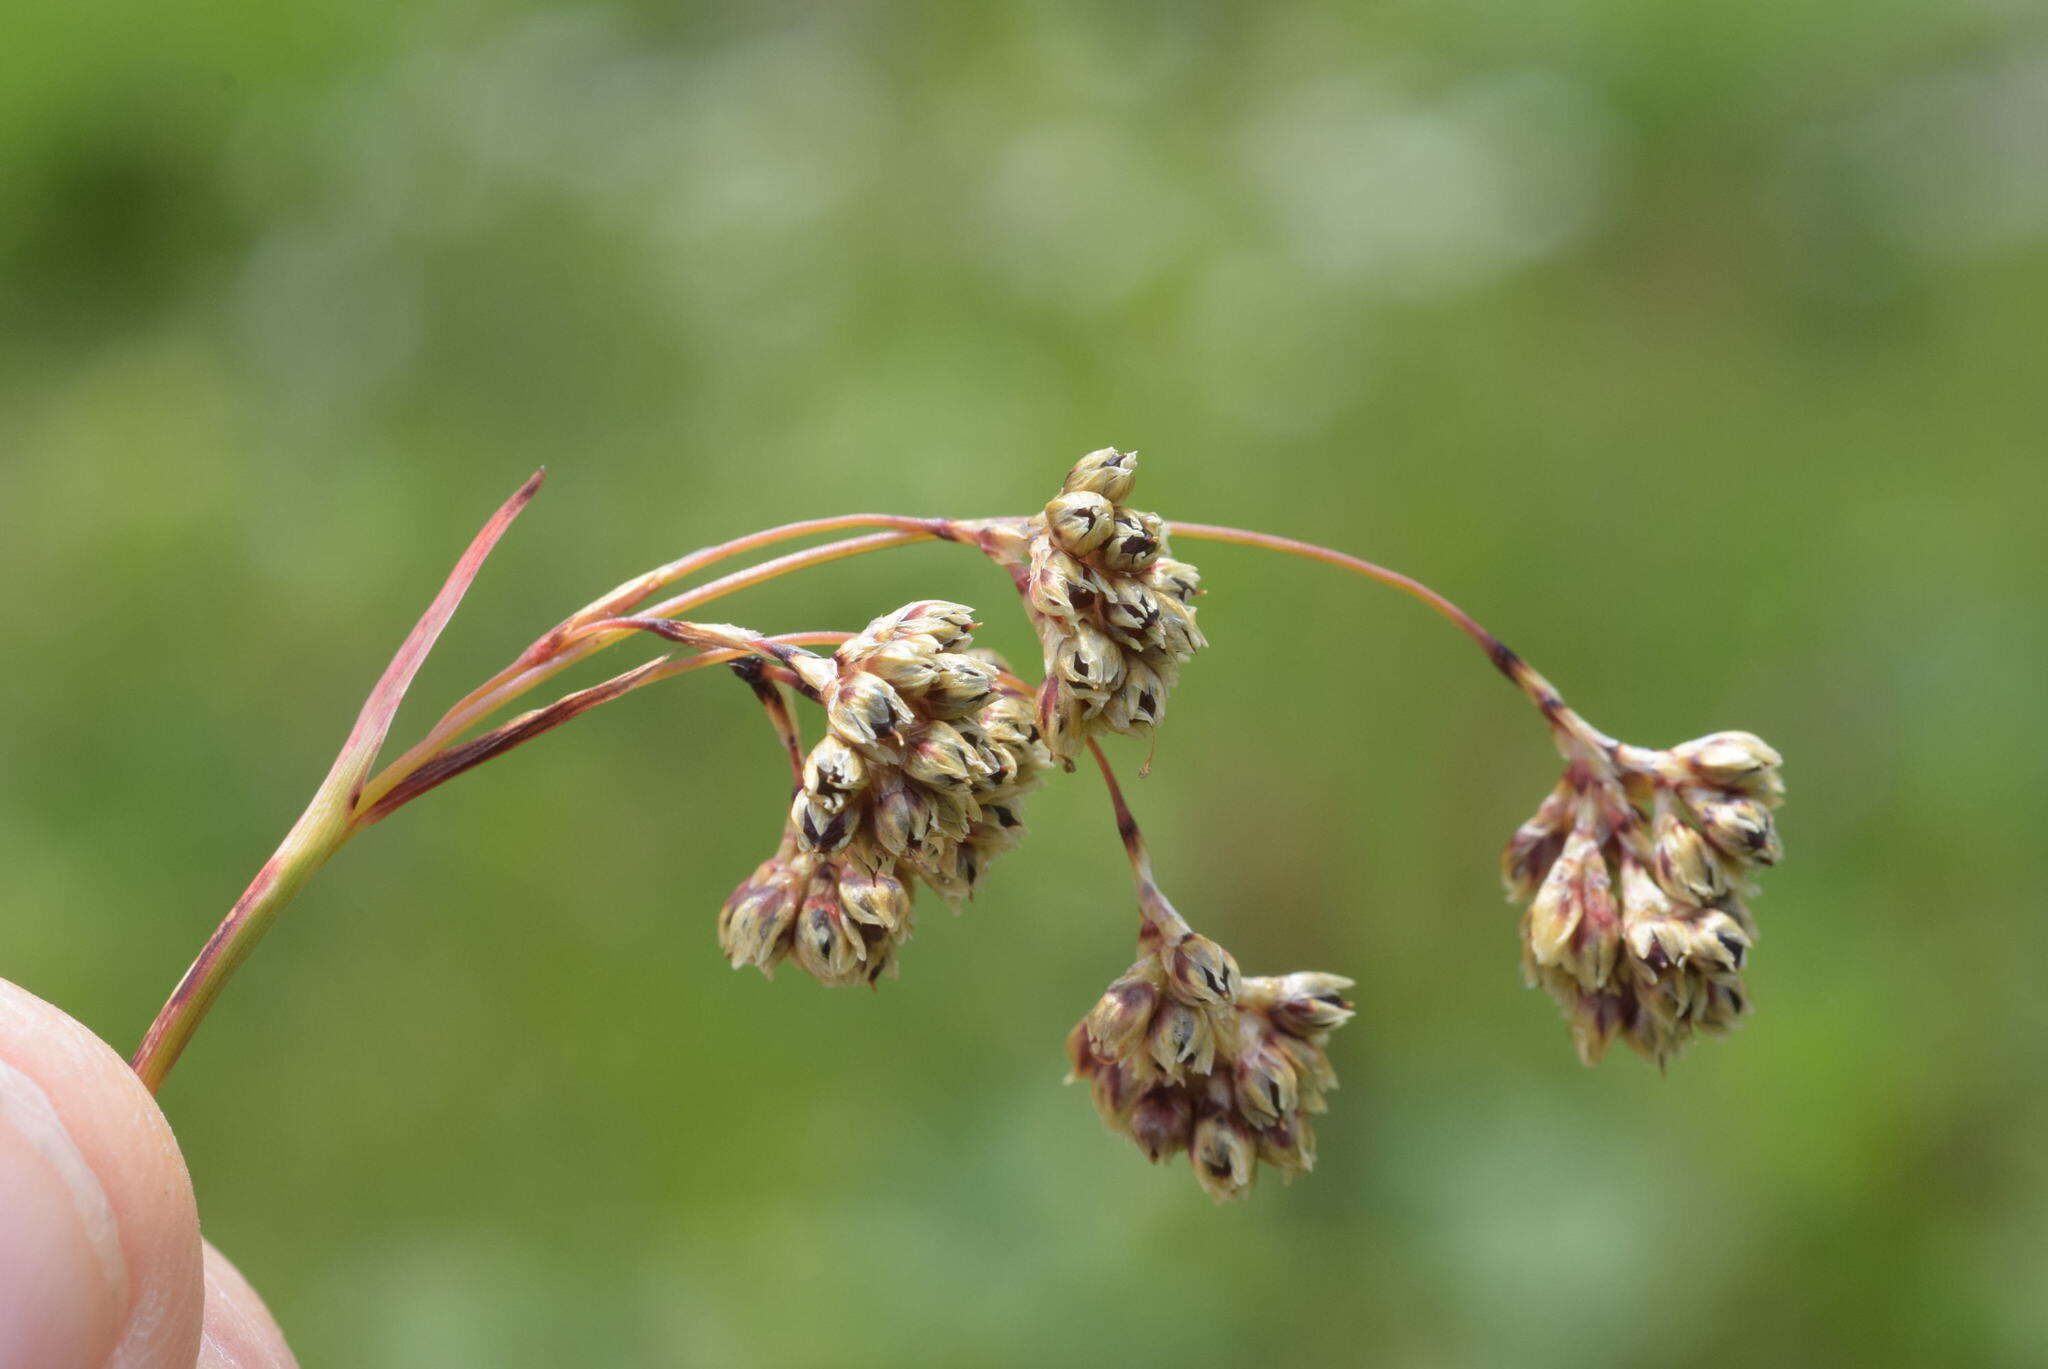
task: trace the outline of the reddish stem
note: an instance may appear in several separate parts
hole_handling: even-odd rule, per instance
[[[787,754],[791,766],[794,788],[802,789],[805,757],[799,733],[781,688],[767,677],[769,668],[759,655],[751,655],[734,661],[731,666],[732,672],[748,685],[762,706],[770,724]]]
[[[500,538],[535,495],[546,473],[538,470],[490,518],[468,546],[371,691],[328,774],[282,842],[217,927],[156,1016],[130,1063],[152,1093],[158,1088],[235,970],[243,963],[299,887],[347,840],[369,771],[413,678]]]
[[[1116,819],[1117,828],[1131,866],[1141,912],[1140,944],[1150,936],[1169,942],[1188,932],[1188,924],[1172,905],[1157,884],[1143,836],[1109,761],[1097,741],[1091,737],[1086,742],[1101,772]]]
[[[629,634],[635,627],[601,627],[629,587],[651,582],[687,563],[700,564],[741,551],[777,536],[801,535],[784,529],[773,529],[690,556],[638,579],[572,615],[528,648],[518,659],[459,701],[408,751],[382,770],[367,786],[372,803],[463,732],[528,690]],[[831,543],[782,556],[712,581],[653,606],[637,618],[666,618],[722,596],[793,571],[888,547],[959,535],[950,519],[898,519],[877,515],[857,515],[815,522],[842,526],[877,521],[916,525]],[[813,525],[793,524],[787,527],[816,531]]]
[[[1460,628],[1484,650],[1493,666],[1530,698],[1558,732],[1608,752],[1618,744],[1593,728],[1567,706],[1555,687],[1508,646],[1450,599],[1413,577],[1353,555],[1297,539],[1232,527],[1175,521],[1167,526],[1172,535],[1239,544],[1279,551],[1328,564],[1371,578],[1416,598]]]

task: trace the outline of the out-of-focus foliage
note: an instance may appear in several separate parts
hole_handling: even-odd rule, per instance
[[[1303,564],[1202,547],[1208,634],[1134,798],[1181,907],[1257,973],[1326,966],[1360,981],[1316,1174],[1214,1211],[1185,1173],[1149,1171],[1061,1078],[1061,1035],[1130,956],[1133,909],[1100,787],[1077,773],[1035,799],[1032,836],[958,921],[931,905],[899,980],[875,996],[725,970],[710,931],[718,900],[771,847],[788,779],[744,689],[707,673],[635,696],[423,801],[352,848],[314,883],[230,991],[167,1089],[215,1240],[259,1283],[309,1365],[1417,1365],[2039,1364],[2048,1353],[2048,1011],[2036,969],[2045,763],[2029,713],[2044,674],[2042,312],[2048,304],[2048,35],[2028,6],[1982,3],[589,6],[107,3],[16,7],[0,61],[0,969],[126,1046],[317,780],[363,693],[477,521],[537,463],[554,472],[422,675],[397,739],[591,593],[686,548],[786,518],[846,510],[1028,512],[1089,447],[1140,447],[1139,507],[1311,536],[1423,573],[1513,642],[1601,727],[1647,745],[1743,726],[1787,753],[1786,862],[1760,901],[1754,1019],[1659,1075],[1627,1057],[1582,1070],[1548,1001],[1521,989],[1493,855],[1554,778],[1539,722],[1461,638],[1406,600]],[[719,612],[772,630],[850,626],[920,594],[985,606],[993,644],[1025,652],[1003,577],[962,549],[927,546],[754,591]]]

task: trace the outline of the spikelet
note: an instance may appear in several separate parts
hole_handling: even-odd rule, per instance
[[[1616,1037],[1661,1067],[1699,1032],[1723,1033],[1750,1009],[1741,977],[1757,932],[1743,899],[1758,868],[1776,863],[1782,851],[1773,811],[1785,796],[1778,753],[1752,734],[1724,731],[1660,752],[1618,744],[1585,751],[1533,817],[1512,836],[1501,858],[1509,898],[1529,903],[1521,922],[1522,960],[1526,982],[1547,990],[1565,1011],[1580,1058],[1595,1064]]]
[[[1159,722],[1182,663],[1205,644],[1191,605],[1200,587],[1195,568],[1170,558],[1161,519],[1123,506],[1134,481],[1136,456],[1110,448],[1085,455],[1068,473],[1061,492],[1029,524],[1025,592],[1044,653],[1045,678],[1038,696],[1037,719],[1052,757],[1067,761],[1092,732],[1143,733]]]
[[[1313,1167],[1316,1141],[1308,1115],[1322,1112],[1337,1081],[1324,1050],[1329,1032],[1353,1016],[1341,994],[1353,981],[1334,975],[1304,972],[1277,977],[1242,978],[1230,953],[1176,920],[1176,927],[1151,942],[1145,955],[1116,980],[1069,1035],[1070,1080],[1087,1080],[1103,1120],[1155,1163],[1186,1151],[1200,1186],[1218,1203],[1239,1197],[1251,1189],[1261,1160],[1290,1177]]]

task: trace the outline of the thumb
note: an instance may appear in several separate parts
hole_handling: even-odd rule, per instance
[[[82,1369],[104,1363],[115,1343],[126,1311],[128,1283],[126,1266],[108,1198],[45,1091],[29,1076],[0,1058],[0,1365],[10,1369],[41,1365]]]
[[[187,1368],[196,1353],[200,1321],[201,1267],[196,1213],[189,1178],[167,1123],[144,1087],[114,1052],[79,1023],[19,987],[0,980],[0,1369]]]
[[[204,1325],[197,1369],[296,1369],[297,1363],[275,1322],[253,1287],[211,1243],[204,1243]]]
[[[190,1180],[168,1124],[145,1088],[121,1058],[82,1025],[15,985],[0,979],[0,1369],[250,1369],[272,1369],[294,1363],[261,1302],[232,1266],[201,1242]]]

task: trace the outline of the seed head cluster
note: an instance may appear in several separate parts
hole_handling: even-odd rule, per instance
[[[1563,780],[1503,850],[1503,874],[1511,899],[1529,902],[1520,926],[1525,979],[1548,990],[1566,1013],[1580,1058],[1594,1064],[1617,1034],[1642,1056],[1661,1065],[1681,1050],[1696,1031],[1724,1032],[1749,1009],[1741,974],[1758,933],[1743,900],[1754,870],[1777,862],[1782,852],[1772,811],[1784,798],[1780,754],[1752,734],[1722,731],[1659,753],[1623,746],[1573,759]]]
[[[1324,1094],[1338,1083],[1323,1048],[1329,1033],[1353,1015],[1341,994],[1353,981],[1334,975],[1304,971],[1280,977],[1242,978],[1231,954],[1175,917],[1146,926],[1143,957],[1112,984],[1068,1038],[1071,1078],[1089,1080],[1098,1111],[1112,1129],[1127,1136],[1155,1163],[1186,1150],[1199,1183],[1218,1203],[1241,1196],[1253,1185],[1259,1160],[1278,1168],[1287,1178],[1314,1167],[1315,1139],[1308,1115],[1326,1110]]]
[[[1125,507],[1134,480],[1136,455],[1109,448],[1085,456],[1068,473],[1061,492],[1029,523],[1026,595],[1043,649],[1045,677],[1038,696],[1037,719],[1053,757],[1068,760],[1089,734],[1101,729],[1124,734],[1145,732],[1162,718],[1166,697],[1177,682],[1180,665],[1206,644],[1191,604],[1200,587],[1196,568],[1168,557],[1164,525],[1157,515]]]
[[[969,898],[987,863],[1022,836],[1021,798],[1038,784],[1048,763],[1026,694],[1006,682],[999,661],[971,647],[972,611],[958,604],[922,600],[875,621],[816,668],[828,731],[807,756],[780,848],[729,897],[718,922],[721,944],[732,963],[770,970],[787,956],[828,986],[868,982],[895,971],[896,952],[913,927],[912,882],[919,878],[949,900]]]
[[[756,654],[794,675],[801,692],[823,705],[826,733],[806,755],[778,850],[731,893],[718,920],[727,959],[768,972],[788,958],[826,985],[869,984],[895,972],[920,881],[954,903],[971,896],[988,863],[1022,836],[1020,802],[1055,760],[1068,764],[1101,733],[1142,734],[1159,722],[1181,666],[1206,644],[1195,617],[1197,570],[1168,556],[1162,519],[1128,507],[1136,456],[1105,447],[1073,465],[1059,494],[1034,517],[932,522],[948,540],[971,541],[1013,573],[1042,646],[1045,676],[1034,694],[972,641],[972,610],[938,599],[914,602],[873,622],[826,658],[785,646]],[[1744,903],[1752,874],[1781,855],[1773,812],[1784,796],[1779,754],[1751,733],[1721,732],[1661,752],[1622,744],[1589,727],[1515,655],[1493,641],[1488,653],[1542,710],[1568,763],[1563,778],[1501,857],[1510,898],[1527,905],[1519,927],[1525,976],[1562,1005],[1581,1059],[1594,1064],[1617,1037],[1661,1067],[1700,1031],[1723,1032],[1749,1009],[1741,977],[1757,931]],[[1314,1116],[1338,1082],[1325,1050],[1330,1033],[1353,1017],[1348,979],[1318,971],[1246,979],[1228,950],[1192,929],[1158,890],[1137,824],[1098,750],[1139,890],[1139,956],[1068,1035],[1071,1078],[1087,1080],[1100,1116],[1155,1162],[1186,1152],[1200,1185],[1219,1203],[1250,1191],[1263,1161],[1289,1179],[1315,1164]],[[791,725],[773,688],[761,692],[785,737]],[[742,628],[699,633],[715,643],[748,637]]]

